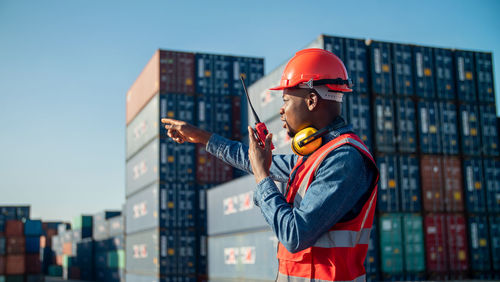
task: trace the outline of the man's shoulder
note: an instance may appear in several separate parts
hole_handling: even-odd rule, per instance
[[[356,168],[362,167],[368,167],[367,171],[373,171],[373,162],[363,153],[357,148],[351,144],[347,143],[327,153],[328,154],[322,162],[321,167],[328,166],[337,166],[348,167],[353,169],[352,173],[356,173]]]

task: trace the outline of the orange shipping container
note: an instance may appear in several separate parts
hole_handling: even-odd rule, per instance
[[[22,221],[18,220],[7,220],[5,226],[5,236],[23,236],[24,234],[24,225]]]
[[[157,50],[136,80],[132,85],[126,95],[126,124],[128,125],[154,95],[158,93],[175,93],[194,94],[195,90],[194,79],[194,54],[191,53]]]
[[[72,244],[71,242],[67,242],[63,244],[63,254],[68,255],[72,255]]]
[[[444,206],[443,187],[444,185],[442,169],[442,161],[441,157],[425,155],[421,157],[421,180],[423,201],[423,205],[424,211],[431,212],[440,212],[444,211]]]
[[[42,269],[41,264],[40,258],[39,254],[26,254],[25,259],[25,265],[26,269],[25,272],[29,274],[40,274]]]
[[[15,236],[17,237],[7,237],[6,240],[6,254],[23,254],[25,251],[25,237]]]
[[[5,257],[6,259],[6,263],[5,274],[10,275],[20,274],[24,274],[25,272],[25,256],[23,255],[9,255]]]
[[[3,275],[5,271],[5,262],[6,264],[5,258],[4,256],[0,256],[0,275]]]

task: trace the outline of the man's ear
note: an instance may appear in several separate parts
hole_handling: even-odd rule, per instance
[[[308,107],[309,111],[313,111],[318,108],[319,98],[318,94],[312,91],[309,93],[306,98],[306,103]]]

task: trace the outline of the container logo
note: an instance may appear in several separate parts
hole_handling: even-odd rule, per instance
[[[147,215],[147,205],[145,201],[140,203],[139,203],[133,206],[133,208],[134,218],[136,219],[141,217]]]
[[[223,207],[224,215],[234,214],[238,212],[241,212],[249,210],[253,208],[254,208],[253,195],[253,191],[249,191],[244,193],[226,198],[223,201]]]
[[[143,175],[148,171],[147,166],[145,162],[146,161],[141,161],[140,163],[135,165],[133,168],[133,179],[136,180]]]
[[[147,258],[148,254],[147,252],[147,248],[145,244],[137,244],[139,245],[134,245],[132,246],[133,250],[133,257],[137,259],[140,259]]]
[[[229,265],[244,264],[255,264],[255,260],[256,256],[255,246],[244,246],[242,247],[236,247],[224,248],[224,260],[225,264]]]

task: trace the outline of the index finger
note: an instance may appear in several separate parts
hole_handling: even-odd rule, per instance
[[[166,123],[174,125],[181,125],[182,123],[182,121],[177,120],[169,118],[162,118],[161,121],[161,123]]]

